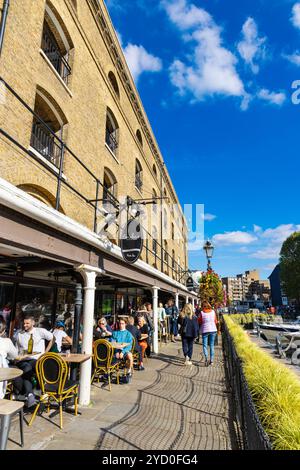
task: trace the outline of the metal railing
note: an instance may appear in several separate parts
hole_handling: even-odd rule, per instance
[[[67,59],[61,53],[58,45],[56,41],[54,36],[50,30],[46,22],[44,24],[42,40],[42,49],[45,54],[55,69],[66,84],[68,84],[68,79],[71,74],[71,68],[69,64]]]
[[[272,446],[271,442],[262,425],[258,416],[252,396],[243,371],[242,362],[237,353],[231,336],[226,324],[223,320],[222,325],[222,344],[223,348],[226,377],[232,396],[232,409],[233,418],[236,423],[241,445],[244,450],[271,450]]]
[[[91,208],[94,214],[93,227],[94,231],[97,232],[98,219],[100,211],[100,205],[112,206],[118,214],[120,210],[120,202],[103,184],[73,151],[69,148],[37,114],[15,91],[7,82],[0,77],[0,81],[6,89],[32,116],[33,120],[32,130],[30,140],[30,144],[34,149],[57,167],[56,169],[52,169],[28,148],[17,139],[12,136],[8,130],[4,128],[5,124],[10,125],[7,119],[0,130],[2,135],[24,153],[32,158],[47,170],[51,172],[57,179],[57,188],[55,200],[55,206],[56,210],[60,210],[62,189],[64,187],[68,188]],[[147,263],[153,264],[160,270],[167,270],[169,275],[179,282],[184,283],[186,272],[164,248],[157,238],[143,228],[146,235],[144,242],[144,252]],[[69,163],[68,168],[76,167],[80,172],[86,175],[85,180],[90,182],[78,188],[78,180],[76,172],[63,172],[66,158]]]
[[[115,154],[118,147],[118,142],[115,133],[115,131],[111,131],[110,129],[106,128],[106,143],[112,152]]]
[[[40,123],[34,118],[31,137],[31,141],[30,145],[36,150],[44,157],[58,168],[60,164],[61,148],[57,144],[53,135]]]

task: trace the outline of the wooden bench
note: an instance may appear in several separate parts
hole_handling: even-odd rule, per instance
[[[0,401],[0,418],[1,422],[0,435],[0,450],[4,450],[6,449],[9,432],[10,429],[11,419],[15,414],[19,413],[20,423],[20,427],[21,447],[25,446],[24,445],[23,422],[23,410],[24,404],[23,402],[7,400],[2,398]]]

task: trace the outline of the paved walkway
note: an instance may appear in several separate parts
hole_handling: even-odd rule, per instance
[[[131,385],[112,385],[112,393],[103,382],[92,386],[92,407],[81,409],[82,415],[77,417],[64,413],[64,430],[58,428],[58,416],[50,421],[45,412],[42,417],[37,417],[31,428],[25,427],[25,449],[80,449],[133,450],[137,449],[150,450],[224,450],[236,448],[229,410],[229,397],[226,391],[221,347],[217,346],[215,364],[209,368],[204,367],[200,346],[195,344],[194,365],[185,367],[181,349],[181,342],[162,345],[160,356],[148,360],[145,365],[147,371],[136,371]],[[18,428],[15,422],[10,437],[18,441]],[[19,449],[15,442],[9,441],[8,449]]]

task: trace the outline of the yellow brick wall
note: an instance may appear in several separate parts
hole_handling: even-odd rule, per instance
[[[67,120],[67,124],[64,128],[64,139],[67,145],[91,171],[98,178],[103,181],[104,167],[108,167],[117,179],[117,196],[129,195],[135,199],[152,197],[152,187],[160,197],[160,176],[156,179],[152,169],[153,163],[157,163],[129,97],[119,71],[115,67],[111,54],[104,41],[101,29],[95,20],[93,10],[88,0],[80,0],[77,4],[77,13],[72,6],[72,0],[52,0],[48,5],[59,13],[63,26],[67,31],[74,46],[71,56],[72,73],[68,87],[64,86],[40,51],[46,0],[33,0],[14,0],[10,6],[1,60],[1,76],[11,85],[30,107],[34,108],[37,87],[45,91],[58,106]],[[5,138],[0,139],[0,162],[1,176],[16,185],[32,185],[46,190],[55,197],[57,185],[57,178],[23,151]],[[5,101],[0,107],[0,121],[3,128],[28,150],[32,126],[32,115],[8,92]],[[61,196],[61,211],[93,230],[94,212],[90,205],[63,184]],[[67,151],[65,155],[64,173],[67,182],[73,186],[88,199],[96,199],[96,184],[92,177],[83,169]],[[105,135],[107,106],[112,110],[119,126],[119,146],[116,160],[105,146]],[[176,263],[179,255],[182,268],[186,269],[184,265],[186,246],[180,241],[168,239],[168,250],[170,254],[174,248]],[[143,186],[141,194],[134,186],[136,157],[141,162],[143,170]],[[117,78],[120,94],[120,100],[116,95],[108,79],[108,74],[112,70]],[[179,203],[165,181],[163,185],[172,204]],[[100,3],[112,35],[115,35],[102,0]],[[137,129],[141,130],[144,147],[140,146],[135,134]],[[182,218],[175,215],[169,221],[175,224]],[[149,256],[150,265],[154,263],[154,256]],[[121,53],[119,46],[116,42],[116,49]],[[146,261],[145,251],[142,256]]]

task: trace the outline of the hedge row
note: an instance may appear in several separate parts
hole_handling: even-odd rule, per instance
[[[234,321],[232,316],[224,315],[224,319],[234,343],[238,355],[241,359],[245,376],[257,410],[258,415],[263,426],[270,439],[275,450],[300,450],[300,379],[296,374],[283,365],[280,364],[251,341],[243,328]]]
[[[274,316],[270,314],[264,314],[262,313],[258,314],[248,313],[246,314],[231,314],[230,317],[235,323],[242,325],[247,325],[252,324],[254,320],[263,321],[265,322],[274,319]]]

